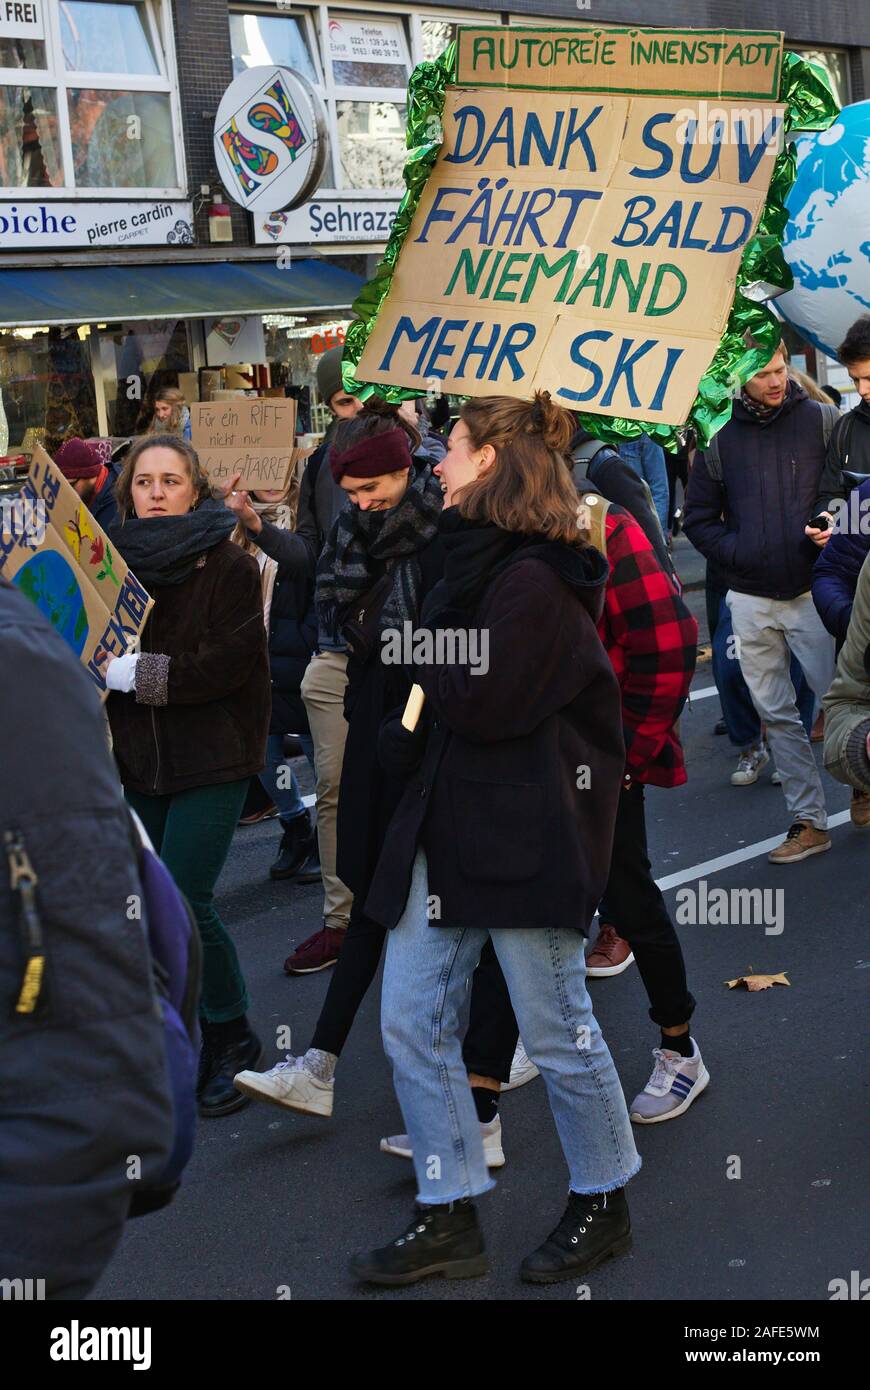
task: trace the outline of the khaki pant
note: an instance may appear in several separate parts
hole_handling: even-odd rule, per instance
[[[741,670],[760,720],[764,723],[792,823],[800,819],[823,831],[827,824],[825,795],[816,761],[799,714],[789,668],[792,653],[797,658],[815,695],[820,699],[827,693],[834,675],[834,640],[820,620],[809,592],[787,601],[730,591],[725,594],[735,636],[739,639],[738,656]]]
[[[347,683],[347,657],[345,653],[328,651],[313,655],[302,680],[301,693],[306,707],[314,749],[318,840],[324,890],[324,922],[330,928],[347,929],[353,898],[351,893],[336,875],[338,799],[347,729],[343,708],[344,694]]]

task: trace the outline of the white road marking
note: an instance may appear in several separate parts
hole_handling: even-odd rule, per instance
[[[698,690],[689,691],[689,703],[692,703],[693,701],[717,695],[718,691],[715,685],[708,687],[704,687]]]
[[[760,856],[767,853],[783,841],[784,835],[780,834],[771,838],[761,841],[656,880],[658,887],[664,892],[680,885],[718,872],[737,864]],[[833,829],[849,821],[851,813],[848,809],[828,817],[828,830]]]

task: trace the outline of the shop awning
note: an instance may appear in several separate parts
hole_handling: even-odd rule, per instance
[[[0,327],[23,327],[29,325],[75,325],[98,322],[196,318],[229,314],[288,313],[349,309],[364,283],[361,278],[324,260],[299,258],[281,266],[274,262],[176,262],[171,264],[0,270]]]

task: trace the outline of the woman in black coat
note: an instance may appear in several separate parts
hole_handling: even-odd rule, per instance
[[[622,1090],[586,993],[582,931],[588,927],[606,881],[624,762],[619,691],[597,631],[607,573],[607,562],[578,532],[576,494],[562,458],[573,428],[568,414],[539,394],[533,403],[494,397],[466,403],[451,437],[447,457],[436,468],[446,495],[440,534],[446,551],[444,577],[424,605],[417,642],[416,678],[425,693],[424,728],[404,735],[394,719],[384,734],[384,755],[405,757],[416,742],[420,758],[392,822],[365,909],[390,930],[382,994],[382,1027],[418,1177],[418,1204],[412,1225],[397,1241],[354,1259],[352,1269],[363,1280],[391,1285],[409,1283],[435,1272],[458,1278],[486,1272],[486,1261],[472,1198],[491,1188],[477,1115],[463,1064],[458,1022],[468,980],[489,935],[504,973],[528,1053],[542,1073],[570,1174],[569,1206],[551,1237],[522,1263],[522,1278],[542,1282],[582,1276],[602,1259],[628,1248],[630,1228],[623,1187],[640,1167]]]
[[[155,602],[143,632],[141,652],[115,656],[106,667],[107,709],[115,755],[127,800],[141,818],[155,848],[192,905],[203,945],[203,979],[200,1006],[203,1046],[198,1088],[201,1115],[228,1115],[245,1103],[232,1086],[238,1067],[256,1065],[263,1049],[247,1019],[248,995],[235,947],[214,905],[214,887],[226,859],[251,776],[262,769],[269,721],[270,693],[260,580],[256,563],[228,539],[234,523],[222,500],[214,498],[195,450],[175,435],[148,435],[131,448],[116,488],[120,522],[110,530],[110,539]]]

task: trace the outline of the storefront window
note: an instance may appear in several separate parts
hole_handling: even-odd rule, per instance
[[[317,84],[318,76],[307,45],[303,20],[294,16],[276,17],[250,13],[231,13],[229,18],[234,77],[252,66],[274,64],[287,67]]]
[[[456,36],[457,24],[447,20],[431,19],[424,19],[421,23],[423,55],[424,61],[432,61],[443,52]]]
[[[0,190],[40,188],[97,190],[109,197],[116,191],[182,195],[184,182],[174,64],[171,43],[172,23],[168,0],[66,0],[40,6],[45,36],[40,39],[0,38]]]
[[[128,188],[174,186],[177,181],[169,96],[151,92],[128,92],[88,88],[73,88],[68,91],[70,126],[76,185],[81,187]]]
[[[112,325],[99,331],[99,362],[105,399],[109,435],[120,437],[143,432],[151,423],[154,396],[163,387],[181,385],[180,378],[191,371],[191,357],[187,322],[183,320],[161,320]]]
[[[0,68],[46,69],[46,46],[44,41],[0,36]]]
[[[0,332],[0,389],[9,432],[9,450],[31,451],[37,441],[51,452],[68,436],[92,437],[98,434],[96,398],[88,344],[74,328],[53,327]]]
[[[409,77],[409,57],[402,22],[399,18],[369,20],[365,17],[332,10],[328,22],[329,44],[335,86],[391,88],[405,88]]]
[[[386,189],[401,186],[403,165],[407,154],[405,138],[406,108],[391,102],[377,101],[337,101],[337,124],[341,165],[344,185],[353,188],[371,188]]]
[[[65,66],[69,71],[158,75],[159,69],[149,38],[144,4],[104,3],[100,0],[65,0],[60,6],[62,47]]]
[[[36,188],[41,187],[60,187],[63,183],[63,169],[54,92],[51,88],[22,86],[0,86],[0,186]]]

